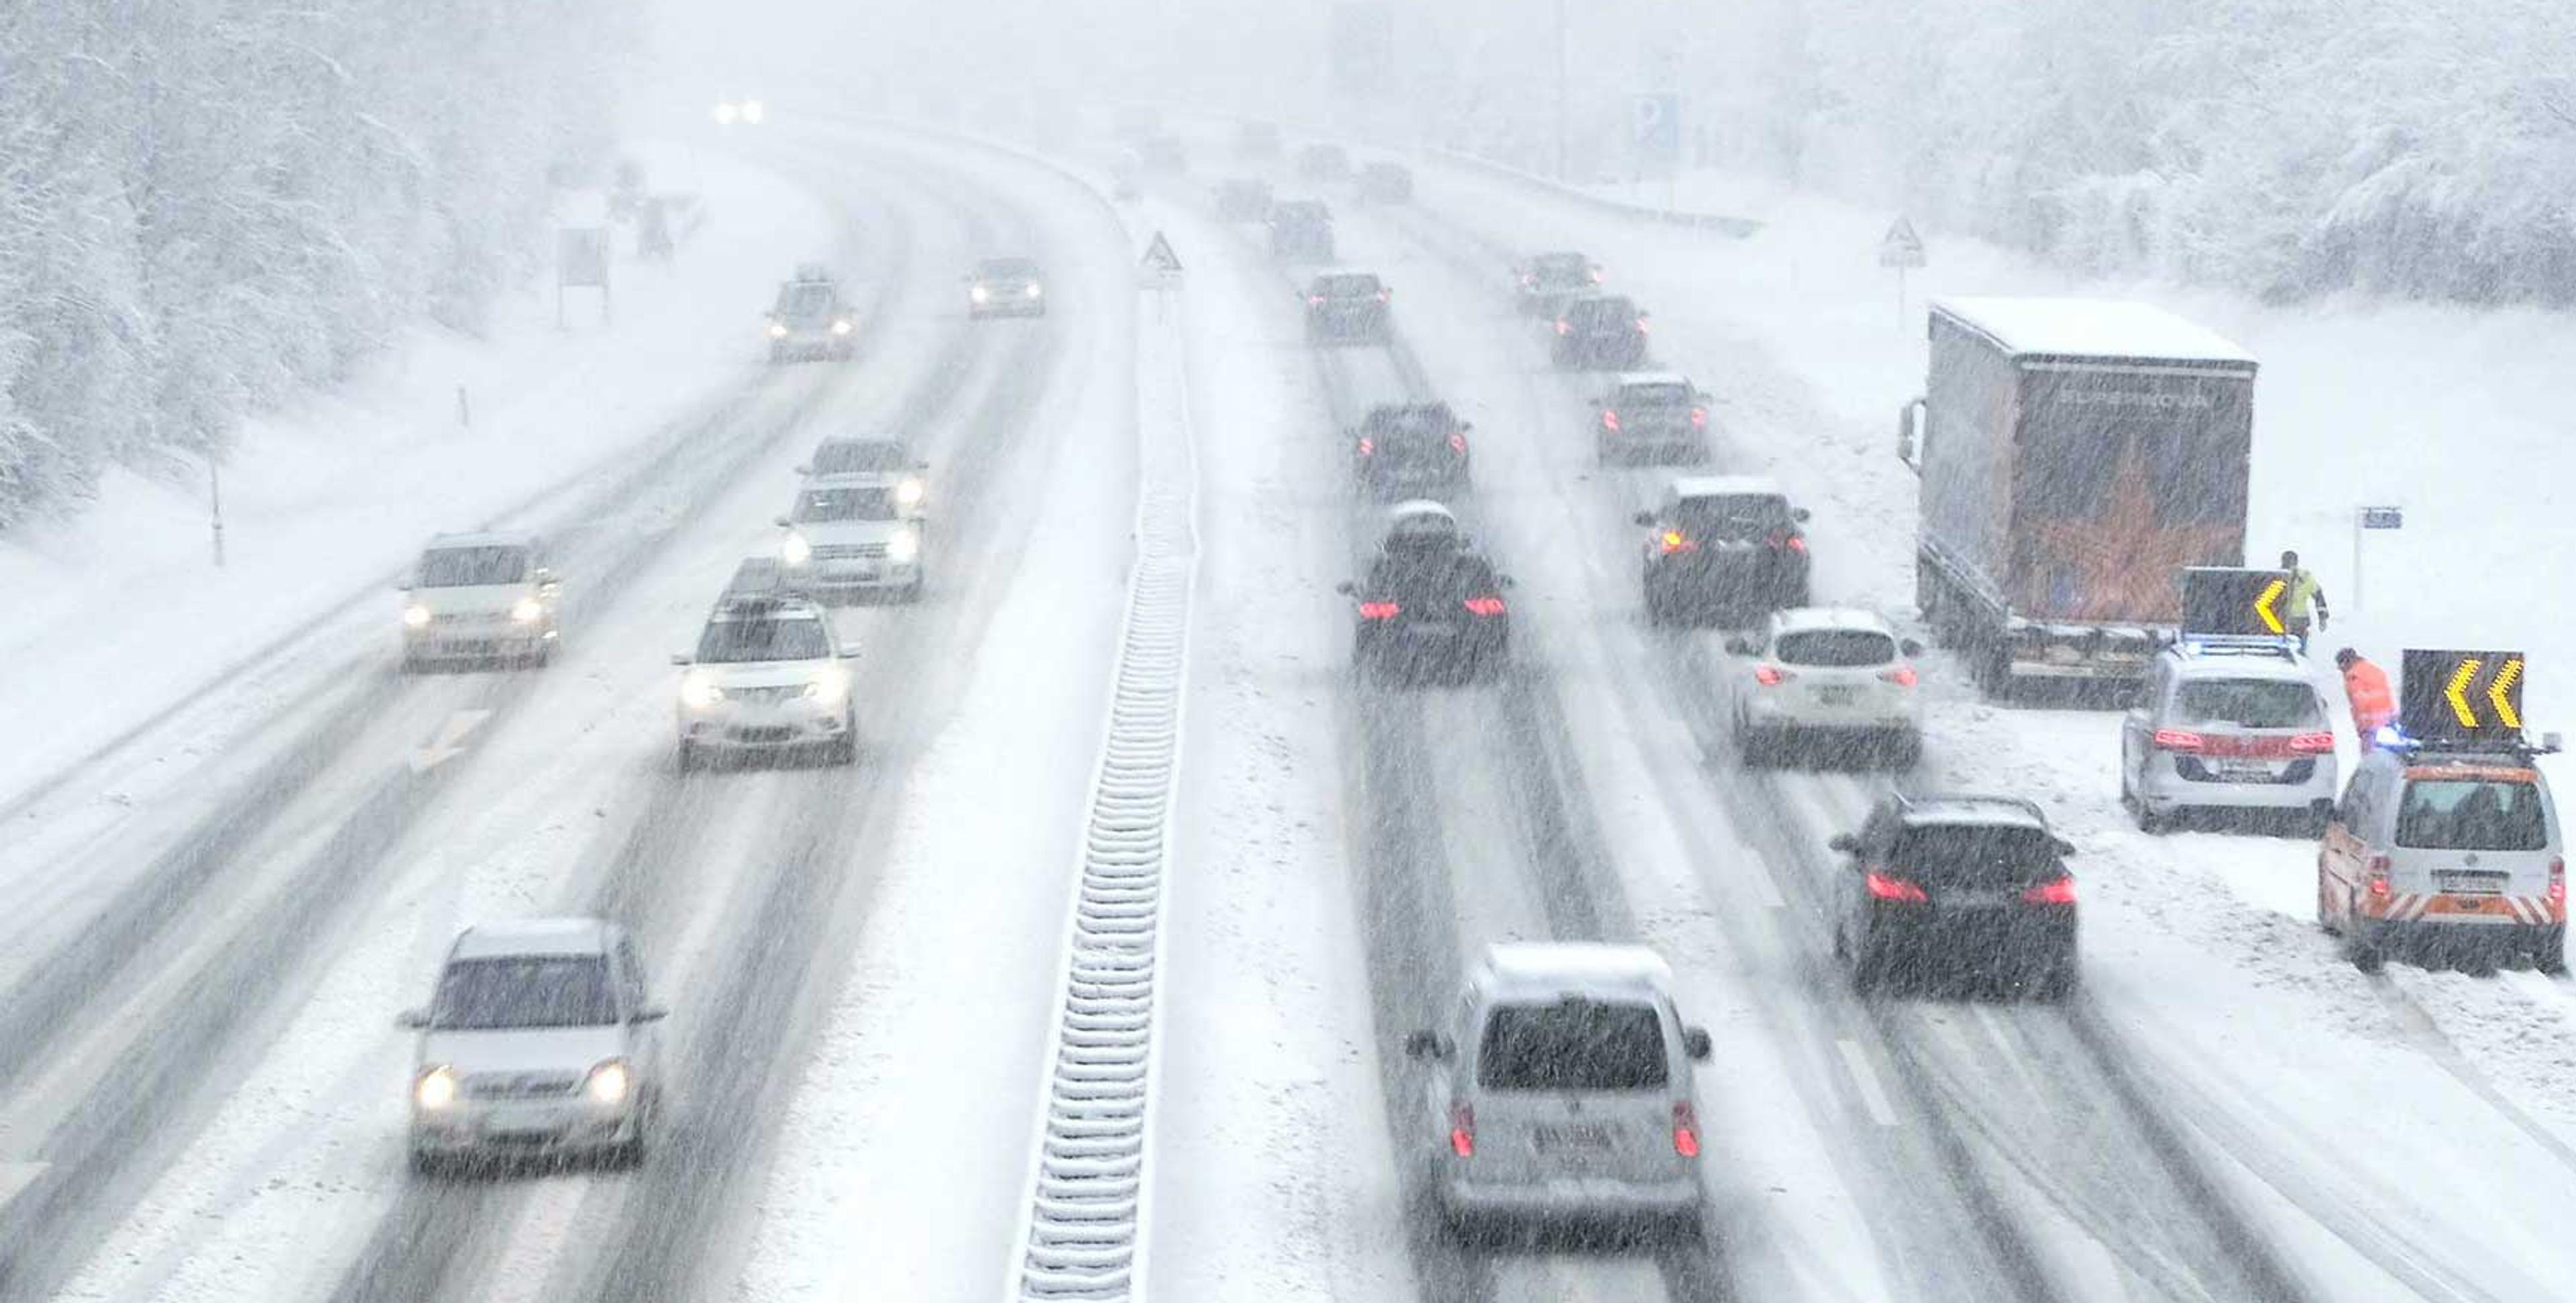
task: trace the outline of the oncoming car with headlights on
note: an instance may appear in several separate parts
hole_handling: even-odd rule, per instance
[[[806,463],[795,467],[796,474],[809,479],[845,477],[892,476],[899,507],[916,513],[926,502],[926,483],[922,474],[929,469],[929,462],[915,459],[907,443],[899,439],[834,436],[820,441]]]
[[[781,285],[765,324],[771,363],[819,358],[846,360],[854,355],[856,318],[840,295],[837,283],[819,265],[800,266],[795,278]]]
[[[925,520],[917,506],[921,493],[917,476],[874,473],[814,478],[801,488],[789,513],[775,521],[785,531],[779,551],[793,585],[816,596],[869,593],[892,594],[904,601],[919,600],[925,580],[922,537]]]
[[[744,754],[818,752],[836,766],[855,762],[858,744],[848,662],[857,656],[856,648],[839,645],[826,612],[811,602],[797,596],[737,595],[723,598],[708,618],[695,651],[673,656],[673,664],[682,667],[677,717],[678,766],[684,772],[695,769],[709,753]]]
[[[413,671],[433,662],[512,660],[544,667],[559,642],[558,605],[560,583],[544,564],[544,544],[534,535],[520,533],[440,534],[429,541],[410,575],[397,588],[406,595],[400,616],[403,638],[402,668]]]
[[[1044,277],[1035,261],[1024,257],[1003,257],[982,260],[968,278],[969,318],[997,316],[1043,317],[1046,313]]]
[[[629,1167],[641,1162],[658,1118],[662,1089],[661,1009],[651,1004],[633,943],[621,927],[595,918],[560,918],[477,925],[460,934],[447,953],[430,1007],[405,1013],[398,1023],[418,1033],[411,1084],[409,1151],[414,1172],[433,1175],[456,1161],[597,1155]]]

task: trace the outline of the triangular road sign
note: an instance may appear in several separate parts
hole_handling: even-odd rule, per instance
[[[1916,268],[1926,266],[1927,260],[1924,245],[1908,219],[1900,215],[1891,226],[1883,238],[1878,254],[1880,264],[1885,267]]]
[[[1179,259],[1163,233],[1158,230],[1143,255],[1140,265],[1145,270],[1171,276],[1179,275],[1183,269]]]

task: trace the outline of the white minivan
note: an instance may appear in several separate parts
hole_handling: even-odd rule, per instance
[[[2348,956],[2365,971],[2378,968],[2387,956],[2442,955],[2479,967],[2525,956],[2542,972],[2564,973],[2567,889],[2562,832],[2545,778],[2526,749],[2492,746],[2475,750],[2379,749],[2364,757],[2330,816],[2317,859],[2318,916],[2321,927],[2342,937]]]

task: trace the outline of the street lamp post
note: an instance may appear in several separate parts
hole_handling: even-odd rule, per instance
[[[1556,70],[1554,139],[1555,175],[1560,182],[1568,180],[1567,142],[1569,65],[1567,8],[1565,0],[1555,0]]]
[[[224,528],[220,487],[219,450],[210,447],[208,453],[210,524],[213,565],[220,570],[225,566]]]

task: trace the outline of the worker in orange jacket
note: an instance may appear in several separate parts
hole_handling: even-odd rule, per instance
[[[2337,652],[2335,660],[2343,675],[2352,718],[2362,752],[2367,753],[2375,749],[2377,731],[2397,718],[2396,700],[2384,671],[2348,646]]]

